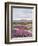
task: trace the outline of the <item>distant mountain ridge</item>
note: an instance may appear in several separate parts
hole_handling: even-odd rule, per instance
[[[32,22],[32,20],[13,20],[13,22]]]

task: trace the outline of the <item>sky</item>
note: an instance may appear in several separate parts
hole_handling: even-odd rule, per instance
[[[11,9],[13,10],[13,15],[12,13],[13,17],[13,20],[17,20],[26,18],[31,19],[32,19],[32,9],[20,8],[15,8]]]

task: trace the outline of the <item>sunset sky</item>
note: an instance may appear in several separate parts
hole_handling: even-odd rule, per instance
[[[13,17],[13,20],[17,20],[26,18],[31,19],[32,19],[32,9],[20,8],[13,8],[13,15],[12,13]]]

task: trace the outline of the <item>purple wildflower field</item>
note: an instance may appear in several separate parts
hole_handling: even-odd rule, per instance
[[[18,37],[32,37],[32,21],[28,20],[30,21],[25,20],[27,21],[14,21],[13,24],[11,34],[11,38]]]

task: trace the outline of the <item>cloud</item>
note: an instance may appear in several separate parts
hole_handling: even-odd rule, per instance
[[[14,8],[13,11],[13,19],[24,18],[32,18],[32,9],[23,9],[19,8],[21,9],[17,8]]]

